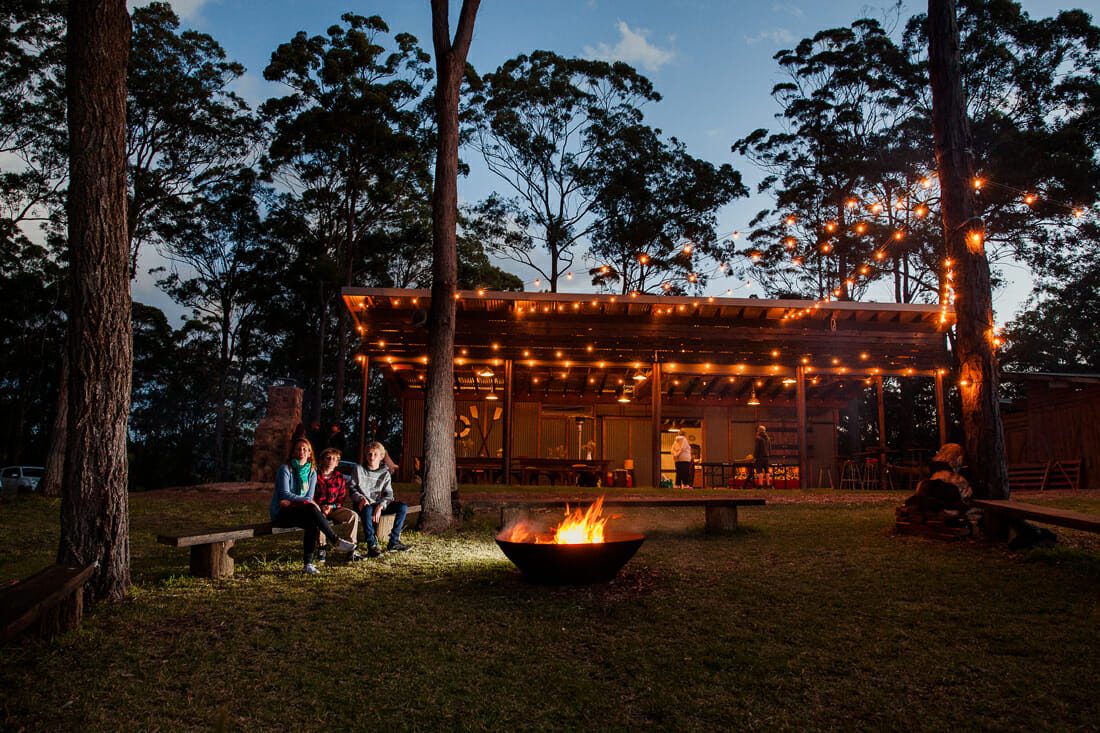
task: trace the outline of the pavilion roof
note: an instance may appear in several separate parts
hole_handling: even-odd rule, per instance
[[[478,396],[502,389],[505,360],[512,360],[515,396],[536,395],[541,399],[612,399],[625,388],[641,399],[651,388],[652,363],[660,361],[664,402],[742,399],[754,388],[761,399],[794,399],[790,386],[798,366],[806,366],[809,399],[820,401],[838,397],[854,381],[877,376],[929,376],[950,366],[946,334],[956,319],[953,310],[936,305],[893,304],[671,296],[461,291],[456,299],[455,380],[459,395]],[[345,288],[342,294],[361,335],[360,353],[386,368],[387,378],[401,391],[423,389],[427,358],[427,315],[431,300],[430,290]]]

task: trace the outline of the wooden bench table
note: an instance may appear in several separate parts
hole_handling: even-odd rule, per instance
[[[1092,532],[1100,532],[1100,516],[1076,511],[1056,508],[1009,500],[986,500],[976,499],[971,501],[971,505],[983,509],[986,529],[992,537],[1006,537],[1008,528],[1005,519],[1029,520]]]
[[[673,508],[678,507],[703,507],[705,511],[705,530],[709,533],[735,530],[738,523],[738,506],[764,506],[767,500],[762,498],[671,497],[628,498],[604,498],[603,507]],[[500,507],[502,527],[523,516],[531,509],[563,509],[567,506],[576,508],[589,506],[594,500],[555,500],[512,500],[464,502],[470,506],[488,508]]]
[[[234,572],[234,561],[229,552],[237,541],[256,537],[298,532],[303,531],[297,527],[278,527],[269,522],[258,523],[218,529],[202,529],[183,534],[159,535],[156,541],[166,545],[190,548],[190,571],[193,576],[210,578],[231,577]],[[376,538],[379,543],[386,541],[393,527],[394,515],[383,514],[376,529]],[[408,505],[407,516],[421,512],[420,505]]]
[[[0,590],[0,641],[8,641],[35,625],[38,633],[45,635],[59,633],[80,623],[83,610],[83,587],[93,572],[95,564],[81,566],[71,566],[53,565],[25,579]]]

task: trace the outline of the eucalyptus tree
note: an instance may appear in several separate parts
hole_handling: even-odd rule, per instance
[[[922,289],[932,297],[939,293],[938,283],[921,272],[904,279],[915,241],[928,241],[930,228],[921,225],[919,215],[927,211],[927,200],[913,205],[909,196],[927,174],[930,162],[910,130],[918,101],[910,94],[921,70],[905,57],[878,20],[859,19],[849,27],[824,30],[775,56],[788,79],[772,89],[779,106],[780,131],[757,130],[733,144],[733,151],[746,156],[769,174],[758,187],[775,198],[774,208],[759,212],[741,254],[752,262],[737,269],[765,283],[774,292],[796,293],[813,298],[860,296],[870,279],[851,280],[852,270],[882,251],[895,262],[897,300],[908,303]],[[887,273],[884,257],[875,262],[876,275]],[[905,228],[905,242],[893,243],[890,237]]]
[[[304,261],[326,265],[315,279],[318,284],[315,305],[318,361],[314,378],[313,420],[320,421],[325,346],[333,307],[337,303],[336,358],[334,373],[334,416],[338,421],[343,404],[349,316],[337,302],[340,287],[371,280],[373,274],[362,269],[360,245],[369,232],[393,230],[401,224],[409,209],[427,200],[430,186],[428,112],[424,104],[425,88],[433,77],[429,58],[412,35],[399,32],[388,38],[389,28],[379,16],[365,17],[348,13],[323,36],[308,36],[304,31],[277,48],[263,74],[267,80],[284,83],[292,93],[266,101],[260,110],[273,128],[269,159],[279,184],[296,200],[291,206],[302,218],[303,239],[295,243]]]
[[[62,486],[58,563],[77,565],[95,564],[88,595],[99,600],[124,597],[130,585],[129,522],[127,491],[127,419],[129,411],[132,362],[131,307],[126,230],[126,72],[131,27],[124,0],[104,0],[98,3],[69,3],[66,66],[70,172],[68,224],[71,275],[68,430]]]
[[[158,229],[166,243],[165,253],[175,265],[158,283],[177,303],[191,309],[193,318],[207,325],[217,340],[216,392],[214,396],[213,473],[216,480],[224,480],[228,474],[233,434],[227,435],[228,409],[230,405],[231,374],[235,373],[238,385],[244,380],[246,368],[241,361],[240,347],[256,324],[256,314],[276,287],[272,279],[261,272],[259,266],[268,245],[260,208],[268,193],[251,169],[242,169],[233,177],[208,188],[205,195],[174,212]]]
[[[736,197],[748,195],[739,174],[728,165],[717,166],[690,156],[682,142],[674,138],[664,141],[658,131],[641,124],[622,127],[600,143],[591,168],[582,179],[594,202],[590,254],[597,264],[590,271],[594,284],[610,287],[617,283],[621,293],[661,291],[674,294],[697,291],[707,283],[704,263],[724,263],[732,253],[726,241],[716,238],[716,211]]]
[[[627,64],[564,58],[546,50],[508,60],[494,72],[484,76],[471,99],[472,144],[481,152],[489,169],[507,185],[508,195],[490,197],[483,206],[483,213],[504,215],[531,234],[527,237],[497,239],[496,255],[531,267],[545,279],[551,291],[556,291],[560,277],[570,268],[576,255],[575,246],[593,230],[595,195],[583,182],[592,175],[601,143],[623,127],[638,124],[643,116],[638,105],[661,99],[649,80]]]
[[[126,132],[127,179],[128,185],[126,228],[128,247],[127,269],[131,278],[136,277],[138,260],[144,242],[165,243],[157,238],[157,229],[171,214],[201,196],[210,187],[229,178],[239,165],[255,157],[260,127],[243,101],[229,87],[245,72],[241,65],[227,60],[224,50],[208,35],[191,30],[179,31],[179,19],[168,4],[155,2],[133,10],[127,67]],[[59,420],[54,426],[44,482],[48,488],[56,472],[49,470],[49,458],[65,452],[66,425]],[[67,413],[65,389],[59,393],[58,415]]]
[[[864,297],[873,280],[892,277],[894,299],[904,303],[943,298],[946,279],[943,233],[936,225],[940,196],[932,145],[931,96],[927,73],[927,17],[922,13],[909,19],[900,35],[875,20],[859,19],[849,27],[822,31],[775,56],[788,78],[772,91],[781,108],[779,131],[757,130],[735,143],[733,150],[749,157],[768,174],[760,189],[773,195],[775,206],[758,214],[742,254],[754,263],[741,267],[776,290],[816,297]],[[1097,77],[1100,67],[1100,32],[1083,11],[1065,11],[1053,18],[1033,20],[1012,0],[965,0],[959,3],[960,61],[979,187],[977,202],[985,225],[989,258],[993,264],[1015,254],[1041,267],[1044,259],[1031,255],[1075,226],[1071,205],[1084,208],[1096,201],[1100,183],[1094,151],[1100,135],[1100,99]]]
[[[437,532],[447,529],[454,521],[453,498],[457,490],[452,426],[455,418],[454,395],[454,345],[457,281],[457,242],[458,210],[457,179],[459,168],[458,150],[460,141],[459,110],[460,91],[480,0],[463,0],[455,35],[451,37],[448,0],[432,0],[433,43],[438,80],[434,96],[434,109],[437,134],[432,212],[433,234],[432,296],[428,319],[428,370],[425,388],[424,478],[421,497],[423,511],[420,528]]]
[[[975,161],[977,212],[984,222],[985,245],[992,250],[1006,250],[1027,262],[1038,276],[1046,272],[1058,279],[1058,253],[1073,251],[1077,257],[1095,257],[1100,250],[1095,228],[1083,227],[1085,213],[1100,199],[1100,162],[1094,154],[1100,144],[1100,30],[1083,10],[1064,10],[1049,18],[1032,18],[1013,0],[962,0],[957,7],[960,38],[960,70]],[[926,16],[918,14],[908,22],[905,37],[906,54],[923,65],[928,44]],[[914,90],[921,95],[921,110],[930,110],[930,93],[926,84]],[[920,121],[924,129],[931,129],[926,117]]]
[[[128,68],[127,141],[130,192],[128,214],[131,276],[135,276],[141,245],[150,240],[156,241],[157,227],[175,208],[203,194],[212,187],[233,177],[240,166],[256,159],[260,126],[244,101],[230,87],[244,74],[244,66],[227,59],[224,50],[211,36],[192,30],[179,31],[180,21],[168,3],[156,2],[134,9],[130,60]]]
[[[64,4],[55,0],[26,0],[18,3],[6,3],[0,10],[0,242],[10,243],[26,233],[26,227],[43,224],[60,213],[67,174],[64,83]]]
[[[4,444],[0,451],[6,464],[40,459],[45,452],[50,413],[60,378],[57,355],[61,352],[67,307],[63,245],[56,227],[63,219],[64,189],[67,179],[64,80],[64,6],[45,0],[28,0],[0,7],[0,303],[0,341],[6,345],[0,356],[0,429]],[[60,487],[60,462],[54,472],[54,486]]]

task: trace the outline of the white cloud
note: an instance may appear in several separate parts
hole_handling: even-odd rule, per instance
[[[248,71],[233,82],[232,91],[242,98],[254,109],[271,97],[280,97],[289,94],[291,90],[287,87],[277,82],[270,82],[264,79],[258,74]]]
[[[791,45],[795,40],[794,36],[787,29],[781,28],[775,29],[762,31],[755,36],[745,37],[746,43],[750,45],[761,42],[769,42],[775,45]]]
[[[621,19],[617,24],[620,35],[618,43],[612,46],[602,43],[595,47],[585,47],[585,55],[607,61],[622,61],[652,72],[671,61],[675,55],[673,51],[661,49],[651,44],[648,39],[650,32],[644,29],[632,29]]]
[[[799,7],[791,4],[781,3],[775,3],[772,7],[772,12],[778,14],[794,17],[803,17],[805,12]]]

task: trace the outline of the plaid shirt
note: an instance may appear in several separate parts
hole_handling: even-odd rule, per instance
[[[342,506],[346,497],[347,491],[345,478],[335,469],[329,476],[318,474],[314,497],[314,501],[321,506],[330,505],[336,507]]]

